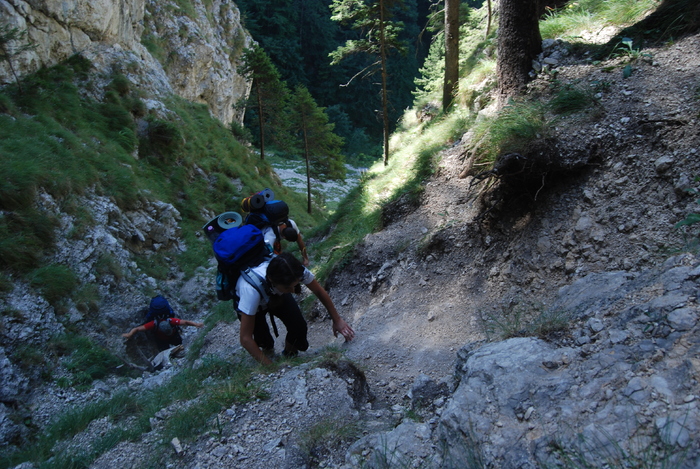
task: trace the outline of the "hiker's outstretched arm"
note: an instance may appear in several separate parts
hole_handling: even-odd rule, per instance
[[[203,327],[205,325],[202,323],[200,323],[187,320],[182,320],[181,318],[180,323],[181,325],[192,326],[199,328]]]
[[[142,325],[134,328],[130,331],[127,333],[122,334],[122,337],[129,338],[135,334],[136,332],[143,331],[145,332],[146,330],[145,326]]]
[[[309,260],[306,246],[303,240],[301,233],[298,233],[297,243],[300,251],[303,258],[303,266],[308,267],[310,263]]]
[[[253,315],[241,314],[240,321],[240,330],[239,334],[241,346],[255,359],[262,364],[267,365],[272,363],[258,346],[253,337],[256,317]]]
[[[337,337],[338,333],[342,334],[346,341],[351,341],[354,337],[354,331],[349,324],[344,321],[336,309],[332,300],[327,292],[315,278],[312,282],[306,285],[322,303],[331,316],[333,323],[333,334]]]

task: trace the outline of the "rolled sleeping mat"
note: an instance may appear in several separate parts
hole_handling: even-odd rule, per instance
[[[274,200],[274,193],[271,189],[267,188],[262,191],[259,194],[263,196],[265,201],[265,203]]]
[[[241,202],[241,209],[245,212],[249,212],[258,211],[264,208],[266,203],[274,198],[274,193],[269,189],[265,189],[265,190],[248,197],[244,198]]]
[[[217,217],[218,225],[224,230],[235,227],[240,226],[242,222],[242,217],[239,213],[235,212],[225,212]]]
[[[213,243],[221,233],[230,228],[238,226],[242,223],[242,216],[236,212],[226,212],[213,218],[206,224],[202,228],[209,241]]]

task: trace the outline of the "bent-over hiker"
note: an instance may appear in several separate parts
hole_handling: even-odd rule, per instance
[[[164,350],[174,346],[182,344],[182,338],[179,332],[179,326],[192,326],[200,328],[205,324],[177,318],[168,318],[163,320],[154,320],[132,329],[127,333],[122,334],[122,337],[129,338],[137,332],[145,332],[152,331],[149,335],[156,343],[159,350]]]
[[[332,318],[332,330],[336,338],[340,333],[348,342],[354,338],[354,331],[340,316],[327,292],[314,277],[313,273],[304,267],[299,260],[289,253],[283,253],[249,270],[251,275],[255,275],[264,287],[265,291],[261,293],[242,276],[237,280],[236,293],[239,299],[237,307],[241,323],[240,328],[240,343],[258,362],[265,364],[271,364],[268,356],[274,352],[274,340],[270,332],[266,317],[267,312],[281,320],[287,329],[283,356],[296,356],[298,352],[307,350],[309,346],[307,338],[307,324],[295,299],[292,294],[301,283],[305,284],[324,306]]]
[[[155,342],[159,350],[162,351],[174,346],[182,344],[182,338],[179,331],[179,326],[187,326],[202,327],[204,324],[176,318],[172,309],[166,299],[160,295],[151,299],[149,307],[145,312],[146,322],[142,325],[132,329],[121,336],[128,339],[138,332],[147,332],[149,338]]]

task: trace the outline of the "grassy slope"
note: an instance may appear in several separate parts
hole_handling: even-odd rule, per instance
[[[11,272],[29,275],[42,265],[54,246],[51,231],[53,214],[38,214],[33,202],[39,191],[45,190],[59,200],[64,210],[86,225],[90,223],[90,215],[74,202],[77,196],[92,188],[99,194],[111,196],[122,209],[133,208],[141,198],[161,200],[173,204],[181,213],[185,240],[191,246],[199,245],[189,238],[203,225],[202,207],[218,213],[239,208],[241,198],[268,187],[288,203],[296,221],[305,228],[323,221],[323,213],[306,214],[304,197],[281,186],[272,175],[271,167],[234,139],[228,129],[210,116],[205,106],[186,102],[173,96],[166,104],[171,112],[164,118],[147,113],[138,92],[122,77],[116,74],[102,101],[88,98],[93,85],[87,73],[91,65],[78,57],[65,63],[23,79],[22,92],[16,87],[8,87],[0,91],[0,172],[4,175],[0,184],[0,209],[6,211],[0,218],[0,260],[5,267],[5,275]],[[189,274],[209,256],[195,250],[183,254],[178,262]],[[149,123],[148,130],[137,134],[136,128],[138,120]],[[239,192],[233,182],[243,186]],[[201,169],[209,177],[201,177]]]

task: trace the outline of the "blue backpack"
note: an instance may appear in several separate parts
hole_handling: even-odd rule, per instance
[[[175,316],[174,312],[170,306],[168,301],[163,296],[159,295],[152,298],[147,312],[145,316],[145,322],[147,323],[156,320],[161,320],[169,318],[174,318]]]
[[[242,271],[259,265],[272,257],[271,247],[266,244],[261,231],[253,225],[243,225],[225,230],[217,237],[213,244],[214,253],[218,263],[218,271],[216,281],[216,291],[218,299],[224,301],[235,299],[235,289],[236,283]]]

